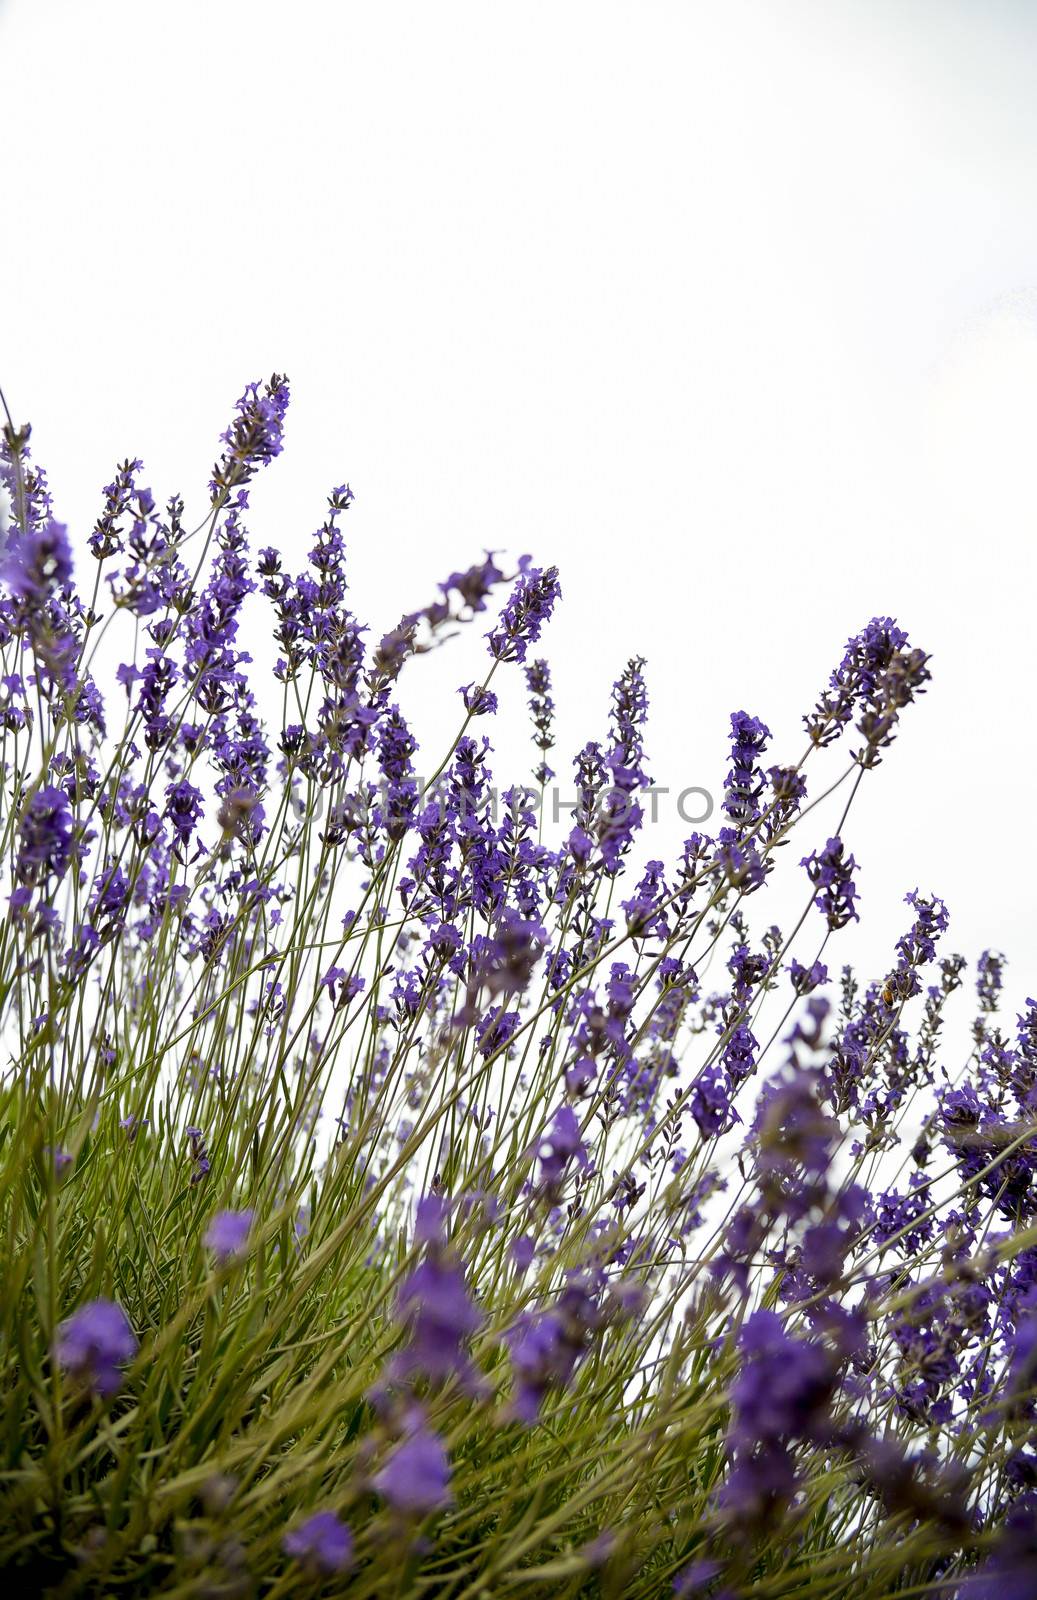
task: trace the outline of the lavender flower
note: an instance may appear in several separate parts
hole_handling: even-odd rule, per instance
[[[548,662],[540,657],[525,667],[526,683],[530,698],[528,703],[534,729],[536,748],[540,751],[541,759],[533,773],[538,784],[545,785],[556,775],[546,762],[547,753],[554,745],[553,726],[555,708],[551,695],[551,678]]]
[[[422,1517],[447,1506],[451,1501],[450,1487],[451,1473],[449,1459],[442,1439],[421,1421],[417,1421],[392,1451],[383,1467],[372,1480],[376,1489],[394,1510],[404,1515]]]
[[[205,1243],[221,1262],[228,1262],[244,1254],[255,1214],[253,1210],[248,1209],[241,1211],[225,1210],[214,1214],[205,1235]]]
[[[448,1248],[445,1231],[445,1210],[430,1196],[420,1204],[416,1233],[425,1246],[425,1258],[402,1281],[397,1298],[397,1316],[411,1334],[407,1346],[395,1357],[390,1370],[395,1377],[408,1377],[417,1372],[436,1383],[453,1376],[470,1383],[472,1367],[465,1345],[481,1324],[481,1318],[469,1296],[463,1265]]]
[[[113,1301],[98,1299],[84,1305],[60,1326],[55,1344],[55,1355],[63,1368],[101,1397],[108,1398],[121,1388],[123,1381],[122,1367],[132,1360],[138,1350],[138,1342],[122,1307]]]
[[[463,572],[453,572],[441,587],[444,595],[457,594],[466,613],[473,615],[484,612],[486,598],[497,584],[504,581],[504,575],[494,561],[494,552],[487,551],[485,560],[474,564]],[[432,607],[429,619],[434,627],[446,618],[436,615]]]
[[[838,838],[830,838],[821,852],[815,852],[801,861],[817,891],[813,903],[826,917],[830,929],[839,929],[852,920],[860,920],[854,904],[858,897],[852,875],[857,865],[853,857],[845,855],[843,841]]]
[[[605,1320],[591,1282],[574,1274],[569,1279],[557,1302],[551,1309],[521,1314],[506,1337],[515,1380],[512,1410],[517,1419],[530,1426],[538,1420],[546,1397],[554,1389],[566,1386]]]
[[[744,710],[731,714],[731,764],[726,780],[723,809],[737,828],[749,828],[760,816],[759,802],[766,783],[757,765],[770,737],[770,731],[763,722],[750,716]]]
[[[814,743],[822,747],[834,741],[856,715],[858,728],[865,738],[865,746],[853,754],[864,767],[876,766],[881,758],[879,752],[893,740],[901,709],[922,691],[930,676],[925,653],[909,647],[908,635],[890,618],[873,618],[862,632],[849,640],[840,666],[833,672],[828,688],[819,700],[815,711],[803,720]]]
[[[643,729],[647,714],[647,693],[643,673],[644,659],[634,656],[613,688],[610,724],[610,746],[603,765],[612,779],[597,809],[596,832],[603,865],[608,873],[617,874],[643,820],[643,809],[633,796],[651,781],[644,768]]]
[[[468,683],[458,690],[462,697],[465,708],[471,717],[496,713],[498,707],[497,696],[491,691],[480,685],[473,683]]]
[[[14,535],[9,539],[0,575],[0,579],[19,600],[38,608],[46,602],[54,590],[66,588],[72,582],[73,562],[67,527],[53,520],[49,520],[42,525]]]
[[[166,788],[166,814],[172,826],[178,844],[182,850],[189,845],[203,813],[203,797],[197,789],[184,779]]]
[[[556,1111],[548,1133],[540,1142],[538,1153],[540,1162],[540,1179],[549,1191],[558,1190],[573,1160],[585,1170],[590,1164],[581,1136],[578,1119],[570,1106],[563,1105]]]
[[[689,1100],[692,1115],[703,1138],[710,1138],[729,1130],[738,1114],[733,1111],[731,1086],[722,1068],[714,1063],[701,1071],[692,1087]]]
[[[100,561],[123,550],[125,535],[121,520],[128,515],[133,515],[134,532],[139,536],[145,521],[154,510],[154,501],[150,489],[136,487],[136,474],[142,470],[143,464],[139,459],[127,459],[117,467],[113,481],[104,487],[105,506],[95,525],[89,541],[92,554]]]
[[[283,444],[283,427],[290,396],[287,379],[275,373],[265,385],[250,383],[238,401],[232,421],[220,438],[228,448],[214,468],[210,487],[214,500],[221,493],[248,482],[260,468],[280,454]]]
[[[551,1313],[523,1314],[508,1337],[509,1351],[516,1379],[514,1413],[519,1420],[530,1425],[537,1421],[545,1396],[553,1384],[566,1382],[573,1371],[579,1351],[567,1343],[561,1318]]]
[[[1027,1501],[1010,1508],[993,1553],[977,1577],[962,1587],[961,1600],[1031,1600],[1032,1600],[1037,1569],[1037,1510],[1031,1496]]]
[[[210,1159],[204,1137],[201,1130],[196,1127],[189,1127],[184,1131],[189,1144],[191,1158],[193,1162],[193,1170],[191,1180],[192,1185],[196,1185],[206,1177],[211,1169]]]
[[[977,994],[982,1012],[992,1014],[998,1010],[1000,992],[1002,987],[1005,958],[998,952],[986,950],[981,955],[977,964]]]
[[[282,1541],[282,1549],[316,1575],[330,1575],[344,1571],[351,1565],[353,1557],[353,1541],[350,1529],[333,1511],[321,1511],[313,1514],[285,1535]]]
[[[530,644],[539,640],[542,628],[550,618],[560,593],[557,569],[552,566],[544,570],[528,567],[521,572],[511,596],[502,611],[496,628],[487,634],[490,644],[490,653],[498,661],[524,661]]]
[[[43,884],[51,878],[61,878],[69,867],[73,846],[73,819],[70,804],[63,790],[52,786],[46,786],[36,790],[31,796],[21,817],[15,875],[21,886],[33,887]]]
[[[797,995],[806,996],[828,981],[828,969],[821,961],[815,961],[808,969],[793,957],[789,969],[792,985]]]
[[[358,974],[352,974],[337,966],[332,966],[321,979],[319,987],[326,989],[330,997],[335,1010],[345,1009],[365,988],[366,980]]]
[[[759,1524],[768,1520],[794,1493],[797,1475],[790,1447],[796,1439],[820,1437],[825,1431],[837,1374],[829,1353],[816,1343],[788,1336],[778,1315],[759,1309],[747,1319],[738,1338],[741,1366],[731,1386],[733,1417],[727,1442],[733,1464],[719,1499],[727,1516]]]

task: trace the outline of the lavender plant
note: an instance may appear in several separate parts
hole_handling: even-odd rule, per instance
[[[1037,1592],[1037,1189],[1037,1002],[1010,1028],[1000,1020],[1003,957],[947,954],[944,903],[914,890],[886,972],[829,979],[836,940],[859,910],[851,808],[929,680],[929,659],[890,618],[875,618],[850,640],[785,764],[765,765],[772,735],[760,718],[735,711],[717,836],[693,832],[675,861],[644,860],[646,663],[631,658],[573,767],[573,816],[553,832],[538,803],[558,756],[550,668],[538,648],[561,593],[557,571],[487,553],[375,642],[349,608],[345,530],[354,495],[337,486],[303,559],[249,546],[252,485],[283,448],[288,382],[249,384],[220,443],[203,524],[189,530],[179,495],[159,505],[134,458],[117,466],[91,536],[75,554],[23,428],[6,419],[0,472],[12,508],[2,567],[2,857],[7,914],[0,937],[3,1467],[0,1479],[0,1563],[18,1592],[71,1595],[640,1596],[1029,1596]],[[451,743],[422,782],[402,691],[415,659],[459,633],[470,658]],[[487,727],[509,673],[530,706],[532,781],[495,794]],[[263,607],[278,651],[273,696],[250,679],[241,626],[248,607]],[[758,910],[777,872],[798,883],[802,911],[787,937]],[[822,802],[837,809],[831,838],[801,858],[780,848]],[[834,745],[846,752],[834,781],[810,775]]]

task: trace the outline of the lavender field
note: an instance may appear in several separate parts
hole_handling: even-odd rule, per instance
[[[333,488],[320,527],[291,529],[289,555],[251,543],[250,501],[283,446],[290,385],[277,375],[247,387],[220,439],[204,523],[186,527],[182,499],[154,494],[140,460],[117,465],[88,538],[63,526],[26,426],[6,415],[0,471],[11,509],[2,563],[3,732],[0,1154],[2,1431],[0,1562],[10,1593],[56,1596],[638,1597],[1025,1600],[1037,1592],[1037,1002],[1005,1015],[1000,952],[954,949],[938,887],[905,884],[901,934],[881,971],[850,971],[839,940],[859,912],[853,805],[918,718],[935,663],[893,618],[872,617],[819,672],[798,749],[773,750],[765,704],[730,711],[730,754],[709,832],[691,831],[676,859],[649,856],[649,663],[629,658],[574,758],[555,743],[550,638],[565,627],[562,589],[581,580],[519,552],[482,553],[380,639],[349,609],[350,487]],[[457,662],[444,749],[419,752],[407,718],[407,684],[440,647]],[[493,772],[498,693],[511,678],[528,700],[528,768]],[[240,635],[245,607],[257,608],[278,652],[274,680],[252,669]],[[823,806],[828,843],[803,853],[799,823]],[[799,914],[778,928],[768,891],[788,884]],[[560,825],[542,802],[557,781],[574,797]]]

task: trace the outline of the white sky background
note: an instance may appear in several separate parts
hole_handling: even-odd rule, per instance
[[[358,498],[348,520],[354,607],[379,632],[435,595],[437,581],[492,546],[560,565],[566,598],[542,644],[555,670],[561,774],[584,739],[603,735],[610,685],[631,652],[649,658],[651,771],[660,784],[722,786],[729,712],[744,706],[774,729],[771,759],[795,760],[804,745],[800,724],[851,634],[877,612],[893,614],[933,656],[934,683],[856,804],[845,837],[861,863],[863,931],[837,936],[828,953],[883,972],[915,885],[948,899],[954,947],[1008,951],[1015,999],[1037,988],[1029,819],[1037,770],[1032,729],[1034,519],[1037,514],[1037,8],[996,0],[740,3],[372,4],[219,0],[0,0],[0,107],[5,135],[4,243],[0,258],[0,381],[50,474],[58,514],[85,541],[116,458],[140,454],[157,498],[179,488],[199,519],[218,435],[246,381],[279,368],[294,386],[286,452],[253,489],[252,544],[276,543],[301,567],[329,487],[348,478]],[[433,765],[460,721],[455,686],[482,673],[481,645],[473,639],[407,668],[400,695]],[[511,672],[492,734],[505,780],[524,779],[532,760],[520,676]],[[261,663],[272,659],[267,618],[256,610],[249,641]],[[668,812],[651,847],[669,856],[685,829]],[[790,857],[822,839],[838,813],[829,809]]]

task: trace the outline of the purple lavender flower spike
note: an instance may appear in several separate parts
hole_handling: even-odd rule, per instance
[[[831,929],[843,928],[850,920],[860,920],[854,905],[858,895],[852,876],[857,865],[852,855],[846,855],[842,840],[836,837],[828,840],[823,850],[812,854],[801,861],[817,891],[813,903],[825,916]]]
[[[66,588],[71,584],[73,568],[71,547],[66,526],[50,519],[42,526],[23,533],[16,533],[9,539],[0,575],[0,581],[20,600],[31,606],[40,607],[53,591]]]
[[[491,691],[473,682],[460,687],[458,691],[462,698],[466,710],[472,717],[497,713],[498,705],[497,696]]]
[[[214,501],[219,494],[248,483],[255,473],[282,452],[285,417],[290,399],[288,380],[275,372],[265,385],[254,382],[247,385],[235,408],[235,415],[220,439],[227,448],[220,461],[214,466],[210,488]]]
[[[114,1395],[123,1384],[122,1367],[132,1360],[138,1350],[138,1341],[121,1306],[112,1301],[99,1299],[82,1306],[60,1326],[55,1344],[56,1357],[63,1368],[104,1399]]]
[[[557,1110],[547,1133],[541,1140],[538,1151],[540,1163],[540,1180],[549,1189],[555,1189],[561,1184],[573,1160],[582,1168],[589,1167],[589,1160],[580,1132],[579,1120],[571,1106],[563,1105]]]
[[[210,1158],[202,1131],[196,1127],[188,1127],[185,1131],[185,1136],[188,1140],[191,1158],[194,1164],[191,1180],[192,1185],[198,1184],[207,1176],[211,1169]]]
[[[770,730],[763,722],[742,710],[731,714],[731,765],[727,775],[723,809],[736,828],[749,828],[760,816],[760,799],[765,786],[765,780],[759,768],[759,761],[770,737]]]
[[[203,814],[203,797],[195,787],[184,779],[166,789],[166,814],[172,826],[179,847],[182,851],[188,846]]]
[[[282,1540],[283,1551],[316,1575],[330,1575],[344,1571],[351,1565],[353,1557],[353,1540],[350,1528],[332,1511],[316,1512],[287,1533]]]
[[[15,875],[20,885],[34,887],[42,884],[52,877],[61,878],[69,866],[73,848],[73,817],[68,799],[63,790],[53,786],[46,786],[36,790],[30,798],[21,819]]]
[[[910,646],[907,634],[890,617],[876,617],[857,635],[848,640],[842,662],[834,672],[813,713],[803,719],[813,743],[822,747],[835,741],[854,718],[859,732],[864,735],[866,745],[852,753],[863,767],[874,767],[881,761],[880,751],[893,741],[901,709],[923,691],[930,677],[927,654]]]
[[[450,1492],[451,1468],[443,1440],[422,1422],[418,1422],[393,1449],[384,1466],[373,1478],[374,1487],[394,1510],[404,1515],[422,1517],[450,1505],[452,1497]]]
[[[533,773],[538,784],[546,785],[555,775],[546,760],[547,752],[553,747],[554,741],[553,727],[555,707],[551,694],[551,677],[548,662],[540,657],[525,667],[526,684],[530,697],[528,703],[534,729],[536,747],[539,751],[541,759]]]
[[[490,642],[490,653],[498,661],[524,662],[529,645],[539,640],[543,627],[550,618],[560,593],[557,568],[542,569],[529,568],[521,573],[509,599],[501,613],[497,627],[486,635]]]
[[[397,1300],[397,1319],[409,1329],[409,1341],[391,1362],[391,1376],[405,1379],[417,1373],[434,1382],[442,1382],[453,1376],[470,1387],[474,1373],[466,1345],[483,1321],[469,1295],[464,1268],[447,1244],[446,1229],[449,1208],[439,1196],[426,1196],[418,1203],[414,1242],[424,1245],[424,1258],[401,1282]]]
[[[221,1262],[228,1262],[244,1254],[255,1214],[252,1209],[239,1211],[225,1210],[214,1214],[205,1235],[205,1243]]]

